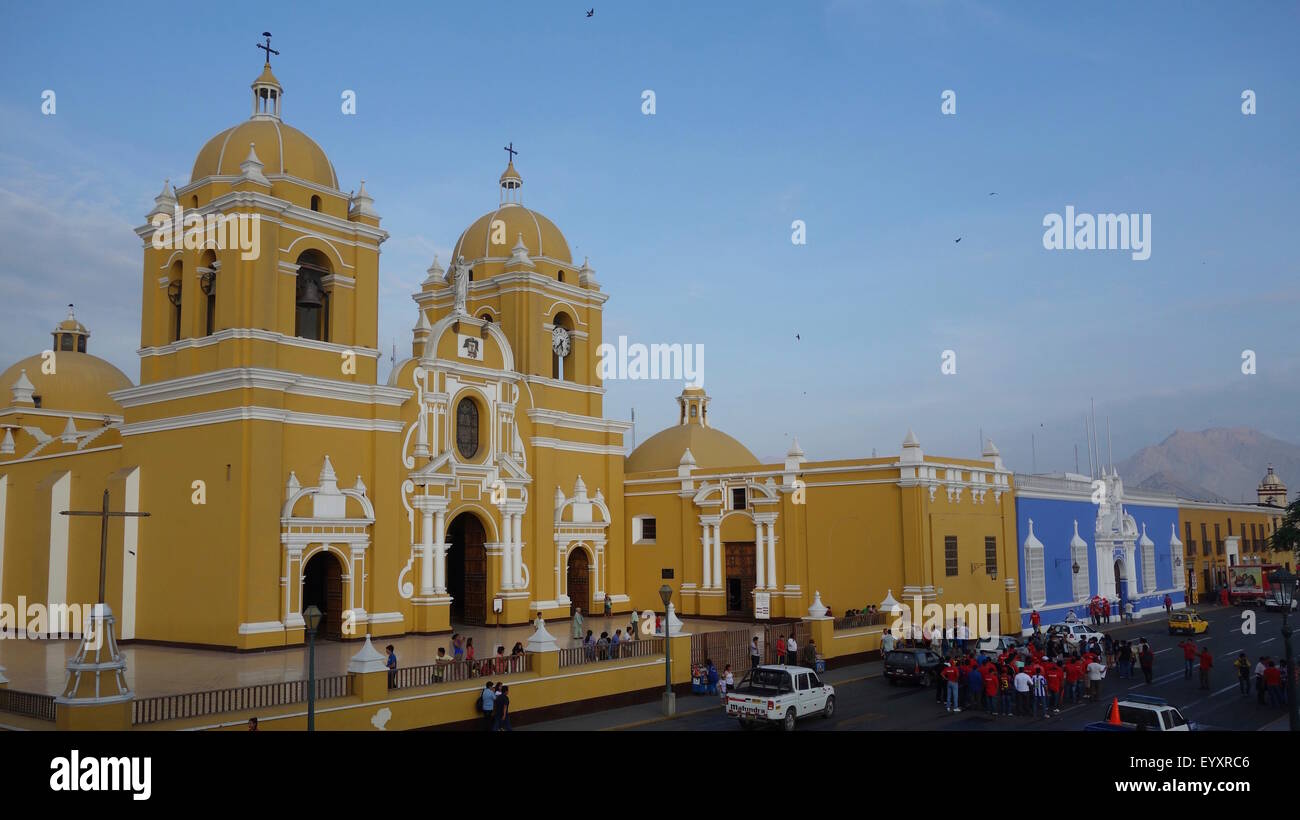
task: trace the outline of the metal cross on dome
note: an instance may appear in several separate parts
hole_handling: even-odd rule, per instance
[[[272,36],[270,32],[263,32],[262,34],[266,39],[266,44],[257,44],[256,47],[265,51],[266,53],[266,63],[269,67],[270,61],[270,56],[273,54],[279,56],[280,52],[271,48],[270,44]]]
[[[502,149],[507,151],[509,156],[509,162],[512,163],[514,154],[520,153],[514,149],[512,140],[508,145],[508,146]]]

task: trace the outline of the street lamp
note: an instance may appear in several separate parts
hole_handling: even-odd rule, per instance
[[[307,731],[314,731],[315,695],[314,637],[323,618],[323,614],[319,608],[313,604],[307,607],[304,613],[309,643],[308,711],[307,716]]]
[[[672,595],[672,590],[669,585],[664,584],[660,587],[659,594],[664,606],[664,620],[665,680],[666,680],[665,691],[663,698],[663,711],[666,716],[672,716],[675,712],[675,696],[672,690],[671,675],[671,643],[670,639],[671,629],[669,621],[668,610]]]
[[[985,568],[989,565],[982,563],[971,563],[971,574],[974,574],[978,569]],[[992,581],[997,581],[997,571],[995,566],[987,573]]]
[[[1300,732],[1300,706],[1297,702],[1296,680],[1297,672],[1293,655],[1292,638],[1294,630],[1288,619],[1292,604],[1296,597],[1297,587],[1300,583],[1300,577],[1289,571],[1280,569],[1270,574],[1274,601],[1282,608],[1282,628],[1287,666],[1286,693],[1288,704],[1290,732]]]

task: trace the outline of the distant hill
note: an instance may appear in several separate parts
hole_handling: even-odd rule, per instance
[[[1172,492],[1186,498],[1254,503],[1257,499],[1256,490],[1270,463],[1287,486],[1291,499],[1300,488],[1300,445],[1272,438],[1254,429],[1243,428],[1215,428],[1199,431],[1177,430],[1158,445],[1146,447],[1117,465],[1120,475],[1130,487],[1157,491]]]

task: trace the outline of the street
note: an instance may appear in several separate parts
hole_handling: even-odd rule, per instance
[[[1211,627],[1196,639],[1198,646],[1209,646],[1215,662],[1209,691],[1199,689],[1199,675],[1194,671],[1191,681],[1184,678],[1183,652],[1177,646],[1185,637],[1168,635],[1164,617],[1150,618],[1130,626],[1111,625],[1100,629],[1118,639],[1146,638],[1156,653],[1152,685],[1147,685],[1137,667],[1132,679],[1118,677],[1118,669],[1110,669],[1102,683],[1102,702],[1068,706],[1048,718],[993,716],[975,708],[949,714],[935,701],[933,688],[888,685],[880,676],[881,662],[864,665],[866,676],[836,686],[836,712],[831,720],[815,717],[799,722],[798,731],[871,730],[974,731],[997,730],[1078,730],[1090,722],[1104,720],[1112,697],[1136,694],[1163,697],[1180,710],[1187,719],[1217,729],[1253,731],[1286,717],[1285,709],[1258,705],[1253,688],[1249,696],[1240,695],[1233,661],[1239,652],[1246,652],[1252,667],[1262,654],[1276,659],[1285,656],[1280,630],[1282,614],[1257,608],[1254,635],[1243,634],[1241,608],[1198,608]],[[739,730],[736,721],[725,716],[721,707],[699,712],[630,728],[650,731]],[[694,709],[699,698],[682,699],[682,711]]]

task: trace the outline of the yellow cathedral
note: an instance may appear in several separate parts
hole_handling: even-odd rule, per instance
[[[576,264],[564,235],[547,217],[523,204],[523,179],[511,160],[497,182],[496,205],[461,233],[444,269],[436,258],[417,294],[410,357],[396,363],[386,384],[377,383],[379,258],[387,234],[364,182],[347,194],[324,150],[282,118],[283,89],[267,64],[252,85],[252,115],[200,147],[187,185],[165,185],[137,233],[142,244],[140,383],[93,355],[92,334],[73,311],[53,329],[51,348],[4,369],[0,384],[0,602],[91,603],[97,598],[100,521],[61,512],[97,509],[107,488],[115,511],[149,513],[108,524],[107,596],[121,640],[251,650],[302,644],[308,604],[324,610],[323,637],[447,633],[454,624],[513,624],[567,618],[573,609],[654,610],[666,582],[682,615],[799,618],[825,603],[840,611],[895,597],[998,604],[1006,623],[1019,623],[1013,478],[990,441],[978,459],[930,458],[909,431],[898,456],[811,462],[795,442],[782,463],[764,464],[710,421],[710,397],[699,387],[680,392],[677,423],[627,452],[628,421],[605,419],[597,361],[607,295],[586,259]]]

